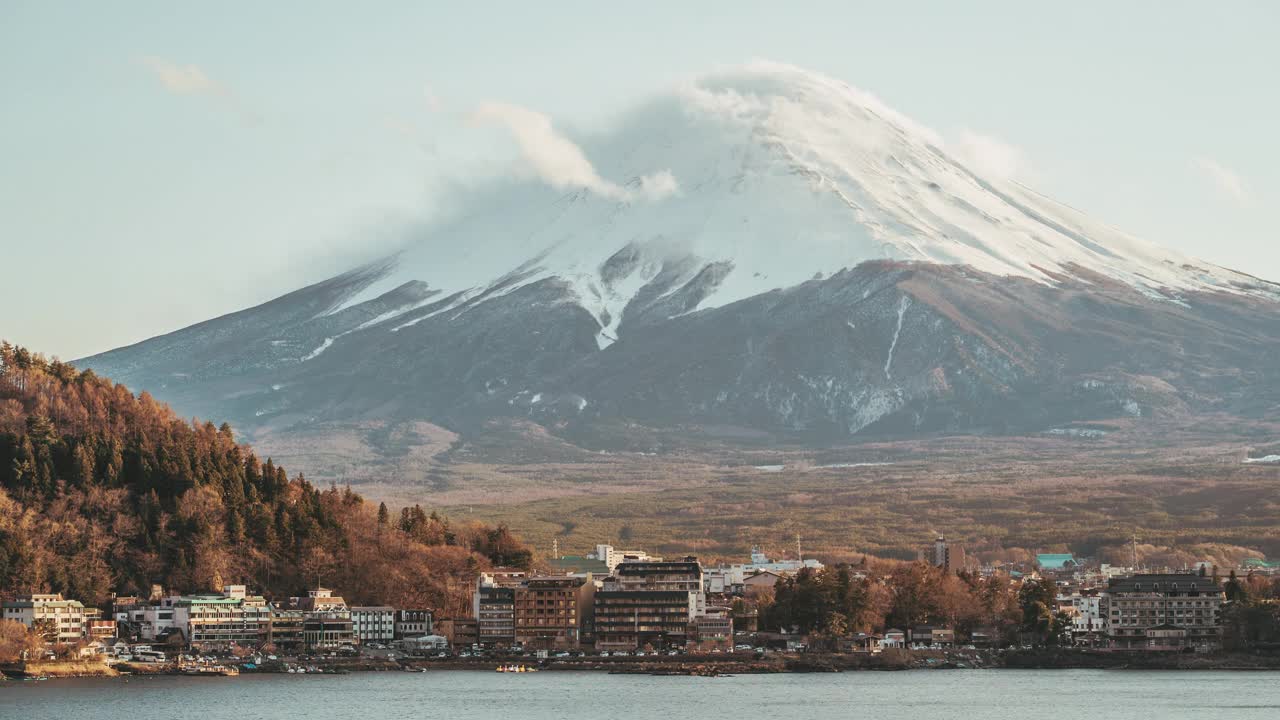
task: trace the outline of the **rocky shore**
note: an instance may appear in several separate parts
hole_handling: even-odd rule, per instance
[[[715,676],[747,674],[970,669],[1117,669],[1212,670],[1280,670],[1280,655],[1256,655],[1236,653],[1190,654],[1135,653],[1080,650],[888,650],[878,654],[769,653],[764,655],[728,655],[625,657],[584,657],[556,658],[536,662],[536,668],[545,671],[588,671],[628,674]],[[496,663],[492,659],[452,659],[402,661],[403,668],[417,670],[492,670]]]
[[[714,677],[751,674],[970,669],[1023,669],[1262,670],[1280,671],[1280,656],[1235,653],[1191,654],[1114,652],[1095,650],[891,650],[873,655],[861,654],[787,653],[618,657],[583,656],[537,660],[525,659],[515,660],[541,671],[581,671],[664,676],[691,676]],[[371,672],[493,671],[497,665],[509,662],[500,658],[418,658],[398,660],[359,657],[311,659],[304,661],[286,659],[250,666],[239,666],[242,674],[274,673],[339,674]],[[178,668],[171,664],[122,664],[112,667],[99,662],[36,663],[4,668],[5,674],[17,678],[91,677],[95,676],[179,674]]]
[[[23,662],[4,666],[0,669],[5,677],[20,678],[61,678],[84,677],[114,677],[120,674],[116,669],[98,660],[77,660],[75,661],[55,661]]]

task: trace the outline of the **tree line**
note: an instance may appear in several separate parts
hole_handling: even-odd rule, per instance
[[[1022,641],[1045,645],[1067,643],[1071,619],[1056,610],[1056,587],[1052,580],[1036,579],[1019,584],[1003,573],[986,576],[969,572],[952,573],[920,561],[911,563],[864,558],[859,563],[834,565],[817,570],[805,567],[791,577],[779,578],[771,594],[760,598],[760,625],[771,631],[791,631],[835,638],[858,632],[871,632],[894,628],[906,631],[926,624],[954,629],[964,638],[979,630],[995,633],[992,639],[1007,645]]]
[[[465,590],[476,572],[491,564],[529,566],[533,556],[507,529],[473,522],[458,526],[417,506],[405,509],[394,524],[384,504],[377,509],[349,488],[320,488],[236,442],[230,425],[185,420],[144,392],[135,396],[124,386],[7,343],[0,343],[0,595],[53,591],[88,602],[103,602],[111,592],[146,594],[153,583],[184,592],[216,590],[222,583],[244,582],[273,595],[295,594],[319,581],[347,593],[353,601],[463,609]]]

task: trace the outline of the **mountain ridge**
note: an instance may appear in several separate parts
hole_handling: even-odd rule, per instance
[[[433,423],[457,431],[477,431],[492,417],[530,418],[567,437],[599,422],[632,421],[659,428],[711,422],[814,438],[954,432],[1038,433],[1067,423],[1133,416],[1190,418],[1208,412],[1236,414],[1244,421],[1277,407],[1277,370],[1266,362],[1280,346],[1280,285],[1206,264],[1126,235],[1017,184],[981,175],[948,155],[939,136],[844,83],[788,66],[767,63],[707,75],[632,112],[613,130],[581,141],[603,184],[558,190],[535,178],[480,188],[452,217],[429,229],[398,253],[264,304],[81,361],[196,414],[227,416],[249,431],[287,432],[337,423]],[[675,181],[662,196],[640,192],[644,179],[665,172]]]

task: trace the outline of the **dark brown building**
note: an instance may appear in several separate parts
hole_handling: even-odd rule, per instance
[[[528,648],[545,649],[579,647],[583,641],[584,628],[589,622],[595,590],[595,582],[589,579],[570,577],[536,577],[528,580],[514,591],[515,643]]]
[[[600,650],[633,650],[647,645],[657,648],[686,645],[696,605],[695,593],[689,591],[669,590],[602,590],[595,593],[595,618],[596,648]]]
[[[515,643],[515,606],[516,588],[512,587],[486,584],[482,582],[477,588],[474,598],[474,614],[477,630],[477,643],[487,647],[509,648]]]

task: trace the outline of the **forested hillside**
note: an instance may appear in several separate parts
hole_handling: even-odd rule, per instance
[[[3,342],[0,346],[0,595],[51,590],[95,604],[113,592],[142,592],[155,582],[178,592],[211,590],[223,583],[245,582],[272,595],[295,594],[321,581],[356,602],[382,602],[457,611],[474,572],[492,562],[529,565],[530,553],[504,529],[473,523],[457,526],[416,506],[393,516],[385,506],[373,507],[347,488],[321,490],[236,442],[230,426],[184,420],[146,393],[135,396],[122,385]]]

